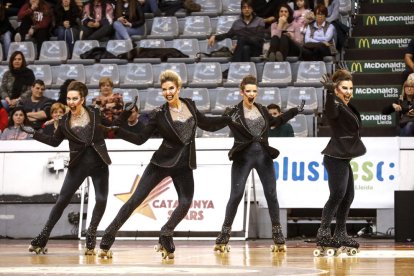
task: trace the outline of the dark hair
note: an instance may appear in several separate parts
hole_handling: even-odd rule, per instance
[[[40,79],[37,79],[33,82],[32,87],[33,87],[37,84],[39,84],[41,86],[45,86],[45,85],[44,81]]]
[[[338,83],[338,84],[342,81],[352,81],[352,74],[348,71],[344,69],[339,69],[335,71],[335,72],[332,76],[332,80],[334,83]]]
[[[101,20],[104,20],[106,17],[106,10],[107,2],[110,2],[106,0],[100,0],[102,9]],[[94,0],[91,0],[86,4],[85,5],[89,4],[89,9],[91,18],[95,19],[96,14],[95,16],[94,4]]]
[[[57,101],[65,105],[67,105],[67,99],[66,101],[67,93],[67,89],[69,85],[72,81],[77,81],[74,79],[68,79],[64,81],[64,83],[60,86],[59,91],[59,96]]]
[[[135,21],[138,19],[138,15],[136,11],[137,1],[135,0],[129,1],[128,9],[128,13],[129,21],[131,22]],[[122,12],[123,0],[117,0],[116,3],[115,13],[115,17],[116,19],[122,16]]]
[[[304,7],[305,9],[309,9],[309,1],[307,0],[303,0],[304,2]],[[297,9],[298,8],[296,2],[298,0],[295,0],[294,3],[294,8]]]
[[[82,97],[86,99],[86,98],[88,94],[88,90],[87,86],[83,83],[78,81],[72,81],[68,86],[67,91],[72,91],[70,90],[78,91]]]
[[[0,21],[3,21],[6,17],[6,11],[5,11],[6,9],[4,3],[5,5],[4,1],[0,1]]]
[[[315,16],[319,13],[325,15],[327,18],[328,14],[328,11],[325,5],[321,4],[318,4],[315,8]]]
[[[243,7],[243,6],[248,5],[246,6],[253,7],[253,1],[251,0],[241,0],[240,7],[242,11]]]
[[[22,111],[22,112],[24,115],[24,119],[23,123],[24,125],[28,125],[29,123],[26,111],[20,106],[16,107],[10,112],[8,127],[10,127],[14,126],[13,115],[18,111]]]
[[[244,90],[245,86],[248,85],[257,85],[257,78],[255,76],[251,75],[248,75],[244,77],[241,82],[239,87],[240,87],[241,90]]]
[[[283,7],[287,9],[289,14],[287,20],[287,21],[290,25],[291,22],[293,22],[293,14],[294,12],[290,6],[286,3],[281,3],[277,9],[277,11],[275,17],[275,21],[278,22],[279,18],[279,13],[282,7]]]
[[[273,104],[269,104],[267,107],[268,111],[270,109],[274,109],[278,110],[279,113],[281,113],[281,109],[279,105],[272,103]]]
[[[20,68],[25,68],[27,67],[27,63],[24,55],[23,52],[19,51],[14,51],[11,55],[9,61],[9,70],[13,70],[14,69],[13,66],[13,60],[14,60],[16,56],[20,54],[22,57],[22,67]]]
[[[126,108],[133,104],[132,102],[129,102],[125,104],[125,108]],[[134,105],[133,110],[136,110],[134,111],[139,112],[137,105]]]

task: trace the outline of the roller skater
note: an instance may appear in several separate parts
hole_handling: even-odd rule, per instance
[[[96,228],[93,228],[89,227],[86,233],[86,240],[85,251],[85,255],[96,255],[96,249],[95,251],[96,241]]]
[[[46,247],[46,245],[50,235],[51,229],[47,227],[44,227],[39,235],[31,241],[31,243],[29,247],[29,252],[36,252],[34,253],[39,254],[41,253],[46,254],[48,250]]]
[[[286,252],[287,250],[285,243],[285,239],[283,235],[281,225],[276,225],[272,227],[272,238],[274,243],[275,244],[270,247],[272,252]]]
[[[227,244],[230,237],[230,230],[237,212],[237,208],[244,194],[246,181],[252,169],[256,170],[260,178],[269,210],[276,245],[271,249],[278,251],[286,249],[279,218],[279,206],[277,198],[275,170],[273,163],[273,159],[279,155],[279,151],[274,148],[269,146],[268,137],[270,126],[277,127],[285,123],[303,110],[304,100],[300,106],[290,109],[280,116],[274,117],[269,114],[266,107],[255,102],[258,93],[257,80],[254,76],[248,75],[241,80],[240,89],[240,93],[243,99],[240,103],[232,107],[227,108],[223,115],[233,118],[229,125],[234,137],[234,145],[228,154],[230,160],[233,160],[231,171],[231,188],[230,197],[227,204],[225,218],[222,227],[222,231],[219,235],[216,241],[216,245],[214,249],[223,252],[228,252],[229,248]]]
[[[162,233],[161,234],[159,238],[159,244],[154,247],[154,248],[157,252],[161,252],[162,258],[163,259],[174,259],[175,246],[173,242],[173,231],[166,231]]]
[[[349,210],[354,198],[354,184],[353,173],[350,163],[351,159],[365,154],[366,149],[360,138],[359,130],[361,125],[361,119],[357,110],[349,103],[353,94],[353,87],[352,76],[347,70],[339,69],[332,76],[332,77],[325,75],[322,82],[327,92],[325,108],[325,114],[332,129],[332,136],[327,146],[322,152],[324,155],[324,165],[328,174],[328,183],[330,192],[330,196],[324,207],[322,212],[321,223],[316,239],[318,248],[314,252],[314,256],[337,256],[343,251],[352,256],[356,254],[359,250],[359,244],[354,240],[348,237],[346,229],[346,220],[348,216]],[[336,225],[333,237],[331,237],[331,222],[336,212]]]

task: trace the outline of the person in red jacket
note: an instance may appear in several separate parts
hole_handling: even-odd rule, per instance
[[[15,36],[15,41],[18,42],[23,41],[27,39],[34,39],[36,42],[38,56],[43,42],[49,40],[50,36],[50,29],[52,25],[52,21],[53,15],[52,11],[47,3],[43,0],[28,0],[20,9],[18,13],[18,19],[21,23],[19,27]]]
[[[3,132],[4,129],[7,128],[8,124],[8,113],[5,108],[4,109],[1,100],[0,102],[0,132]]]

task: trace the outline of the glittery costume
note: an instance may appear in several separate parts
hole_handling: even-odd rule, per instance
[[[346,229],[346,221],[348,216],[349,210],[354,198],[354,182],[352,169],[350,163],[352,158],[365,154],[366,150],[360,138],[359,132],[360,124],[360,116],[357,110],[351,104],[345,105],[341,99],[335,97],[333,91],[328,91],[325,109],[325,113],[332,129],[332,136],[327,146],[322,152],[324,155],[324,165],[328,174],[328,182],[330,193],[329,198],[322,211],[321,224],[317,234],[317,245],[322,246],[331,246],[335,247],[344,246],[354,247],[358,248],[359,244],[354,240],[348,237]],[[333,238],[330,229],[331,222],[336,212],[336,226]]]
[[[270,116],[266,108],[259,104],[255,103],[253,109],[250,111],[243,107],[243,101],[239,104],[225,111],[225,116],[231,116],[237,118],[231,122],[229,126],[234,136],[234,144],[232,148],[229,152],[229,158],[233,161],[231,175],[231,191],[229,200],[227,204],[224,222],[222,227],[222,231],[216,240],[216,244],[226,244],[230,237],[230,230],[232,225],[239,205],[244,193],[246,181],[251,170],[255,168],[262,183],[272,225],[273,239],[276,245],[285,243],[280,224],[279,209],[276,188],[276,177],[273,163],[273,159],[277,157],[279,152],[268,145],[268,131],[271,126],[278,126],[285,123],[298,113],[298,108],[292,108],[279,117],[274,117]]]
[[[178,111],[170,110],[167,103],[156,109],[151,113],[149,122],[141,133],[131,133],[124,129],[119,129],[117,136],[137,145],[143,144],[151,135],[157,129],[163,140],[161,146],[154,154],[150,163],[144,171],[139,185],[132,196],[121,208],[115,218],[105,231],[100,244],[100,248],[104,250],[109,250],[114,242],[116,233],[126,221],[132,213],[145,199],[154,187],[158,185],[161,180],[168,176],[172,178],[176,190],[178,195],[178,205],[171,215],[168,221],[161,229],[159,241],[162,246],[169,252],[174,252],[175,248],[172,237],[174,229],[178,224],[186,215],[191,205],[194,192],[194,182],[192,170],[196,168],[195,157],[195,135],[197,126],[208,131],[214,131],[224,127],[229,123],[230,119],[227,117],[207,117],[200,113],[192,100],[180,98],[182,105],[182,110]]]
[[[111,162],[106,149],[103,133],[98,126],[101,121],[98,110],[87,110],[85,120],[78,125],[75,123],[71,124],[71,113],[66,114],[59,122],[59,124],[53,136],[37,132],[34,135],[34,139],[52,146],[58,146],[66,137],[69,141],[69,145],[71,156],[67,173],[58,198],[41,233],[31,241],[31,246],[45,247],[52,229],[60,218],[64,210],[70,202],[74,194],[83,182],[88,176],[92,178],[95,191],[96,202],[93,212],[90,225],[86,237],[86,248],[91,249],[95,248],[96,230],[98,225],[104,213],[106,207],[108,191],[108,183],[109,173],[108,166]]]

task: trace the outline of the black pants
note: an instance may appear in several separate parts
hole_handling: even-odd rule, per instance
[[[66,176],[57,201],[52,209],[45,227],[52,229],[60,218],[65,208],[67,207],[76,191],[87,177],[91,177],[94,186],[96,203],[94,207],[92,216],[89,228],[96,229],[100,222],[105,210],[107,202],[109,171],[107,166],[93,149],[89,147],[78,164],[74,167],[69,169]]]
[[[263,187],[264,193],[268,206],[272,226],[280,224],[279,207],[276,189],[276,179],[273,161],[269,154],[264,150],[260,143],[255,142],[246,149],[233,161],[231,175],[231,191],[229,200],[227,204],[225,217],[223,227],[231,227],[233,223],[237,210],[244,193],[247,179],[250,172],[253,168],[256,169]]]
[[[44,41],[48,41],[49,40],[51,35],[50,30],[49,28],[44,28],[40,29],[36,29],[32,37],[33,37],[36,43],[37,56],[38,58],[41,50],[41,47]],[[17,31],[21,36],[22,41],[26,40],[25,39],[26,34],[28,34],[29,30],[33,24],[32,20],[30,16],[27,16],[23,18],[21,23]]]
[[[300,48],[291,38],[286,35],[281,34],[281,37],[275,36],[272,37],[270,43],[269,53],[274,52],[280,51],[282,54],[285,60],[287,56],[299,56],[300,54]]]
[[[331,157],[324,155],[324,165],[328,174],[328,183],[330,192],[330,196],[323,209],[321,221],[321,228],[329,229],[333,218],[336,212],[336,225],[335,234],[340,234],[346,232],[346,220],[348,216],[349,210],[354,198],[354,185],[353,172],[350,163],[351,159],[342,159]]]
[[[112,35],[114,31],[112,26],[110,25],[104,25],[97,28],[91,28],[86,26],[82,26],[83,35],[82,35],[81,39],[84,40],[90,40],[107,41]]]
[[[255,41],[249,38],[242,37],[238,37],[236,47],[234,51],[233,56],[231,61],[234,62],[249,62],[251,61],[251,57],[255,57],[260,56],[262,52],[263,44],[261,41]]]
[[[302,59],[305,61],[323,61],[323,58],[326,56],[332,56],[331,52],[328,46],[327,46],[322,43],[320,43],[319,47],[310,48],[302,47]]]
[[[100,247],[103,249],[108,249],[112,246],[113,240],[117,232],[130,216],[135,209],[143,202],[148,195],[165,177],[170,176],[172,179],[178,195],[178,205],[171,215],[168,221],[161,229],[161,234],[171,235],[176,226],[184,219],[191,205],[194,193],[194,186],[193,171],[188,166],[184,167],[170,168],[163,168],[150,163],[143,173],[138,187],[130,198],[121,208],[115,218],[105,231]]]

